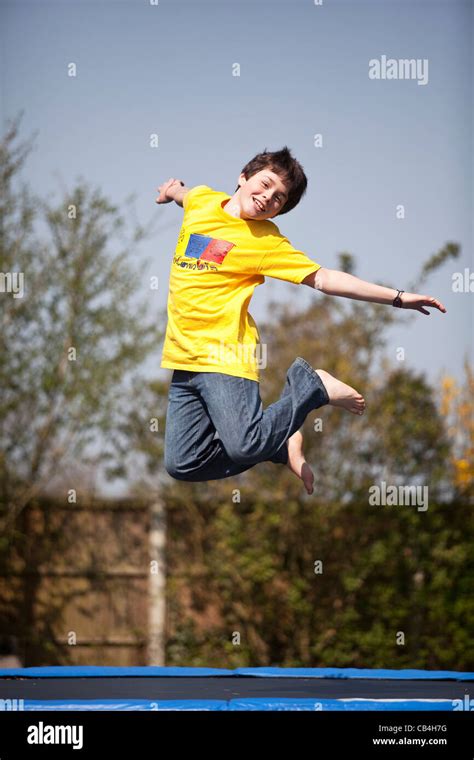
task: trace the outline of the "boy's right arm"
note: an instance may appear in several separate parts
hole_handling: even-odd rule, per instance
[[[159,195],[156,199],[156,203],[160,204],[175,201],[179,206],[183,207],[183,197],[191,188],[186,187],[182,181],[172,178],[171,178],[158,187]]]

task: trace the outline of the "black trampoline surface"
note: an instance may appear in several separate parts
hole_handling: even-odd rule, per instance
[[[108,677],[60,677],[56,678],[18,677],[1,676],[0,681],[0,699],[50,700],[143,699],[179,700],[185,699],[227,700],[237,698],[260,698],[264,697],[340,699],[351,698],[382,699],[463,699],[469,690],[469,682],[442,680],[407,680],[350,678],[346,679],[337,678],[271,677],[222,676],[188,677],[159,676],[135,677],[120,676]]]

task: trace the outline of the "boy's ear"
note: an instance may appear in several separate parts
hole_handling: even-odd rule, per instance
[[[244,174],[242,172],[239,176],[238,183],[239,186],[243,186],[247,181],[247,180]]]

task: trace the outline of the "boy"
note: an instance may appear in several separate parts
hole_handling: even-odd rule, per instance
[[[204,481],[236,475],[263,461],[285,464],[302,480],[308,494],[313,493],[314,476],[304,457],[302,433],[298,431],[309,412],[327,403],[355,414],[364,414],[365,402],[361,394],[322,369],[315,369],[299,356],[289,368],[284,389],[279,400],[264,410],[259,393],[259,379],[256,355],[259,345],[258,329],[247,309],[255,287],[268,276],[311,287],[323,293],[413,309],[429,315],[426,305],[446,312],[444,306],[432,297],[398,291],[366,282],[346,273],[324,268],[293,247],[271,219],[293,209],[306,191],[307,180],[302,167],[286,146],[280,151],[259,153],[242,170],[233,197],[203,185],[190,188],[172,177],[160,186],[156,203],[175,202],[184,208],[184,218],[171,268],[168,304],[168,321],[161,367],[174,369],[170,387],[165,436],[165,468],[173,478],[189,481]]]

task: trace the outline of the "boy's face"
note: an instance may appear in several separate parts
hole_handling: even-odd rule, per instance
[[[241,209],[240,217],[244,219],[257,220],[270,219],[279,213],[288,199],[288,188],[278,174],[268,169],[264,169],[247,179],[241,174],[238,181],[240,187],[239,198]]]

